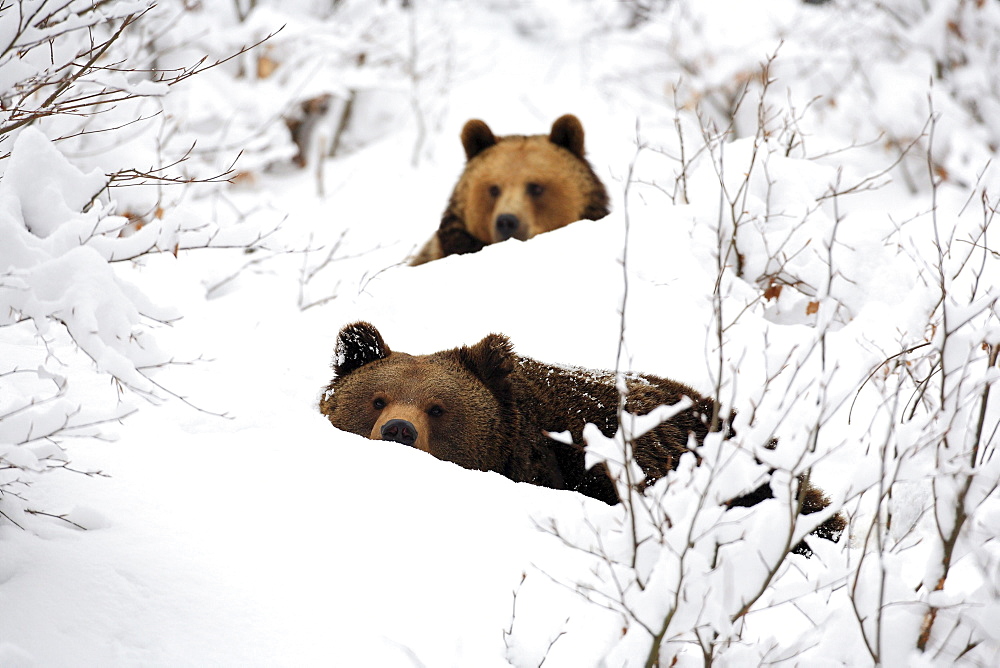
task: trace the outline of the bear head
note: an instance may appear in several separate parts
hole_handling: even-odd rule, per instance
[[[426,355],[413,355],[392,351],[374,326],[363,321],[343,327],[338,336],[333,364],[334,376],[320,402],[320,411],[339,429],[374,439],[400,442],[466,468],[505,473],[510,461],[508,433],[514,418],[509,414],[510,376],[515,360],[510,341],[504,336],[493,333],[474,345]]]
[[[452,196],[451,209],[465,224],[465,230],[484,244],[496,243],[511,238],[526,240],[538,234],[556,229],[581,219],[599,219],[608,214],[608,197],[605,189],[584,157],[584,132],[581,122],[573,115],[564,115],[555,121],[548,135],[496,137],[484,121],[473,119],[465,124],[461,136],[467,159],[465,171]]]

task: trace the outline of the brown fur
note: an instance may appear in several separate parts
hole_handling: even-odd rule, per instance
[[[604,187],[585,158],[583,128],[576,116],[564,115],[554,122],[549,135],[495,137],[484,121],[474,119],[467,122],[460,134],[467,159],[466,167],[454,189],[438,230],[410,263],[416,265],[449,255],[476,252],[486,245],[512,238],[524,240],[582,219],[598,220],[608,214],[608,197]]]
[[[418,356],[391,351],[373,325],[361,322],[346,326],[338,336],[333,377],[320,402],[320,411],[339,429],[375,439],[406,441],[381,432],[390,420],[405,420],[416,433],[412,446],[466,468],[498,472],[515,481],[559,489],[572,489],[610,504],[619,503],[617,492],[603,465],[585,469],[583,428],[593,422],[604,435],[611,437],[618,428],[619,395],[611,372],[553,366],[515,354],[507,337],[493,333],[474,345]],[[687,397],[693,401],[692,406],[643,435],[634,444],[635,457],[650,485],[676,467],[691,438],[701,442],[708,432],[707,422],[715,404],[681,383],[651,375],[635,374],[628,376],[627,412],[642,415],[663,404],[674,404]],[[823,493],[801,478],[804,514],[820,511],[830,503]],[[772,497],[768,483],[728,503],[732,506],[750,506]],[[839,513],[826,521],[814,533],[836,541],[845,526]],[[573,442],[568,445],[554,440],[546,434],[568,431]],[[804,542],[795,548],[798,553],[810,553]]]

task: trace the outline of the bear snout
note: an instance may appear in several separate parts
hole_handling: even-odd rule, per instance
[[[380,430],[382,440],[387,440],[401,443],[412,447],[416,441],[418,436],[418,432],[415,426],[409,421],[401,419],[392,419],[385,423]]]
[[[494,235],[496,241],[503,241],[516,236],[521,226],[520,220],[516,215],[508,213],[504,213],[497,216],[495,223]]]

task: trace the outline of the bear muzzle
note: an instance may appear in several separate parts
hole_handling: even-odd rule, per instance
[[[497,216],[494,225],[494,242],[498,242],[506,240],[510,238],[516,238],[520,240],[525,240],[527,231],[525,226],[521,224],[520,219],[516,215],[509,213],[504,213]]]
[[[385,440],[397,442],[409,446],[413,446],[416,442],[419,434],[417,429],[410,421],[402,419],[393,419],[388,421],[381,427],[380,432],[381,440]]]

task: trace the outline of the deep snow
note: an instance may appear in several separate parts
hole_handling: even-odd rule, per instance
[[[759,12],[734,2],[669,3],[637,30],[623,30],[614,2],[416,5],[430,70],[418,91],[428,128],[421,144],[404,79],[368,74],[374,93],[359,100],[353,152],[299,172],[284,164],[291,152],[279,126],[263,122],[294,99],[345,85],[305,56],[359,37],[341,26],[368,22],[387,31],[371,37],[373,50],[404,50],[408,16],[398,8],[346,3],[338,24],[309,2],[262,7],[240,26],[219,7],[185,13],[188,23],[221,22],[222,44],[247,42],[288,23],[269,52],[290,65],[270,80],[244,81],[218,69],[193,78],[167,96],[192,115],[180,134],[212,136],[228,118],[227,140],[262,125],[242,180],[217,198],[179,197],[156,230],[165,251],[202,221],[231,220],[272,233],[263,246],[297,252],[202,250],[144,256],[134,263],[106,263],[144,241],[125,237],[79,245],[99,214],[78,212],[94,167],[121,161],[124,150],[59,154],[34,127],[20,133],[0,185],[2,304],[51,325],[49,332],[23,321],[0,329],[4,371],[56,365],[69,382],[60,400],[100,417],[131,413],[125,420],[65,441],[72,468],[34,476],[22,499],[0,498],[0,506],[24,525],[0,521],[0,666],[539,666],[642,665],[649,639],[636,620],[655,625],[678,590],[683,600],[663,656],[702,666],[699,640],[740,627],[729,618],[764,575],[788,529],[787,499],[728,514],[698,498],[723,499],[761,473],[751,454],[786,473],[812,463],[814,480],[855,519],[855,530],[837,546],[814,541],[815,558],[790,557],[732,643],[716,649],[718,665],[864,665],[869,662],[846,585],[858,571],[857,602],[877,608],[878,583],[888,582],[883,662],[893,665],[951,665],[952,647],[935,657],[913,650],[926,595],[913,592],[935,563],[929,478],[934,450],[920,449],[940,427],[930,419],[892,429],[893,372],[864,381],[889,356],[939,335],[928,323],[936,306],[930,216],[930,191],[897,170],[877,180],[883,188],[838,199],[839,222],[824,194],[834,181],[857,183],[896,160],[889,139],[822,160],[775,152],[753,175],[743,209],[768,221],[739,228],[746,278],[727,272],[720,282],[726,333],[721,365],[713,322],[720,179],[706,153],[690,172],[687,202],[671,194],[678,165],[659,151],[677,149],[669,63],[695,62],[680,93],[709,100],[780,46],[776,77],[806,99],[818,84],[797,69],[822,47],[801,37],[823,22],[864,20],[867,4],[836,15],[786,0]],[[513,483],[496,474],[464,470],[394,443],[374,442],[334,430],[316,410],[340,326],[355,320],[374,322],[392,349],[421,354],[476,341],[493,330],[509,335],[518,353],[555,364],[656,373],[714,394],[720,370],[722,399],[740,410],[742,450],[708,444],[702,469],[686,466],[656,488],[672,527],[644,545],[632,571],[586,554],[600,540],[609,555],[629,560],[625,511],[573,494]],[[484,118],[497,134],[542,132],[566,111],[583,120],[590,160],[612,194],[612,216],[414,268],[401,262],[430,235],[462,164],[459,128],[468,117]],[[939,599],[979,603],[966,622],[980,644],[964,660],[982,666],[1000,656],[996,495],[996,465],[985,468],[980,534]],[[803,120],[809,156],[873,138],[866,107],[836,115],[863,95],[846,85],[840,101]],[[946,113],[940,122],[943,159],[962,178],[984,172],[990,126],[968,127]],[[890,536],[900,543],[877,560],[864,542],[877,483],[888,461],[901,469]],[[754,113],[725,149],[723,180],[736,192],[752,164]],[[975,185],[975,177],[939,189],[940,224],[964,235],[978,219],[956,216]],[[881,86],[919,101],[926,87],[905,57],[880,63]],[[995,306],[958,351],[979,374],[983,340],[998,344]],[[53,381],[0,375],[0,406],[7,409]],[[871,98],[872,116],[922,127],[926,109],[899,111],[888,93]],[[615,613],[611,573],[645,581],[619,595],[636,617]],[[193,361],[148,372],[160,389],[119,362],[122,354],[142,363]],[[984,300],[996,300],[997,261],[982,255]],[[757,276],[780,275],[788,283],[775,300],[763,301]],[[117,213],[151,204],[150,190],[122,191]],[[628,274],[623,357],[618,356],[624,249]],[[4,459],[46,455],[2,442]],[[82,326],[77,349],[54,322]],[[48,261],[49,279],[12,273],[10,267],[37,270]],[[95,367],[127,381],[120,397]],[[338,259],[305,280],[336,242]],[[2,433],[15,444],[23,428],[8,419]],[[62,186],[63,199],[35,187],[48,179]],[[690,115],[683,119],[690,151],[698,129]],[[783,440],[776,453],[760,448],[773,432]],[[778,267],[767,264],[782,243],[789,257]],[[70,522],[21,512],[26,507],[65,516]],[[722,544],[713,568],[708,543]],[[882,459],[883,444],[905,454]],[[150,153],[150,137],[133,138]]]

